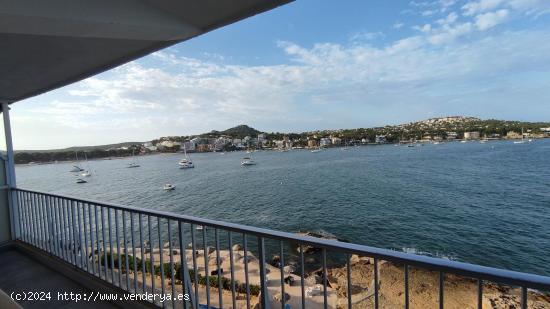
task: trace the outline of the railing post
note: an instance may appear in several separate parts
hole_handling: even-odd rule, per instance
[[[178,221],[178,226],[180,245],[180,258],[181,268],[180,268],[183,273],[181,277],[183,284],[183,293],[189,295],[189,301],[191,305],[191,308],[196,309],[198,308],[198,303],[193,294],[193,290],[190,278],[189,271],[187,263],[185,240],[184,236],[183,225],[181,221]],[[186,302],[184,299],[184,308],[188,308]],[[207,281],[208,279],[208,273],[207,275]]]
[[[20,238],[19,213],[17,207],[17,197],[15,193],[12,189],[16,188],[16,181],[14,163],[14,156],[11,129],[11,124],[9,114],[9,104],[3,101],[2,106],[2,110],[4,126],[5,139],[7,159],[5,167],[7,184],[8,207],[10,214],[10,227],[11,239],[14,240]]]
[[[265,245],[265,241],[263,237],[258,237],[259,258],[260,276],[261,297],[260,300],[261,309],[269,309],[269,299],[266,278],[266,274]],[[284,297],[284,295],[281,296]]]

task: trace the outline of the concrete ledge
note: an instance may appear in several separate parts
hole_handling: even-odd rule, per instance
[[[18,241],[13,241],[0,247],[0,252],[10,250],[16,250],[24,255],[62,275],[92,291],[100,293],[109,293],[121,295],[130,293],[106,281],[77,268],[74,266],[54,256],[28,245]],[[145,301],[125,301],[121,300],[113,303],[115,305],[122,308],[133,309],[131,308],[141,309],[160,308],[153,304]]]
[[[13,300],[12,300],[10,296],[6,294],[3,290],[0,289],[0,308],[7,309],[23,309],[22,307]]]

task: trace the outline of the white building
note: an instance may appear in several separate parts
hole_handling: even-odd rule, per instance
[[[332,137],[331,139],[331,143],[334,145],[340,145],[341,143],[341,139],[338,137]]]
[[[320,145],[321,147],[326,146],[330,146],[331,144],[331,140],[332,139],[324,137],[326,138],[321,138],[320,141]]]
[[[464,139],[467,140],[476,140],[480,138],[480,133],[476,131],[472,132],[464,132]]]

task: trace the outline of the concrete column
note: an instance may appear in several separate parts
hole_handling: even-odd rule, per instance
[[[7,203],[9,211],[10,240],[14,240],[20,237],[19,223],[18,225],[19,220],[16,197],[15,193],[11,189],[16,187],[16,183],[14,161],[14,156],[11,131],[11,124],[9,114],[9,104],[4,102],[2,105],[2,111],[4,124],[4,128],[6,148],[6,159],[4,163],[5,167],[5,176],[7,188],[5,191],[7,191]]]

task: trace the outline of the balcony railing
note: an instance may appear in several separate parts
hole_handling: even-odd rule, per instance
[[[185,308],[213,307],[218,308],[253,308],[256,304],[263,308],[350,308],[359,301],[369,300],[374,308],[382,307],[380,296],[381,266],[388,262],[402,270],[402,290],[400,303],[407,309],[411,304],[411,269],[423,269],[432,273],[438,282],[433,288],[437,306],[443,308],[450,304],[445,301],[447,275],[469,278],[475,288],[473,302],[482,309],[484,288],[489,284],[509,285],[519,289],[520,308],[528,308],[528,299],[540,291],[550,291],[550,277],[521,273],[337,241],[324,239],[147,209],[123,206],[22,189],[14,189],[19,213],[20,240],[116,286],[130,293],[154,293],[171,296],[168,300],[152,299],[158,307]],[[354,297],[355,286],[352,277],[352,261],[359,257],[372,267],[372,280],[360,296]],[[329,279],[330,265],[339,268],[345,276],[339,285]],[[317,268],[317,275],[305,275],[312,268]],[[189,299],[176,299],[185,293],[189,295]],[[267,260],[273,253],[279,257]]]

